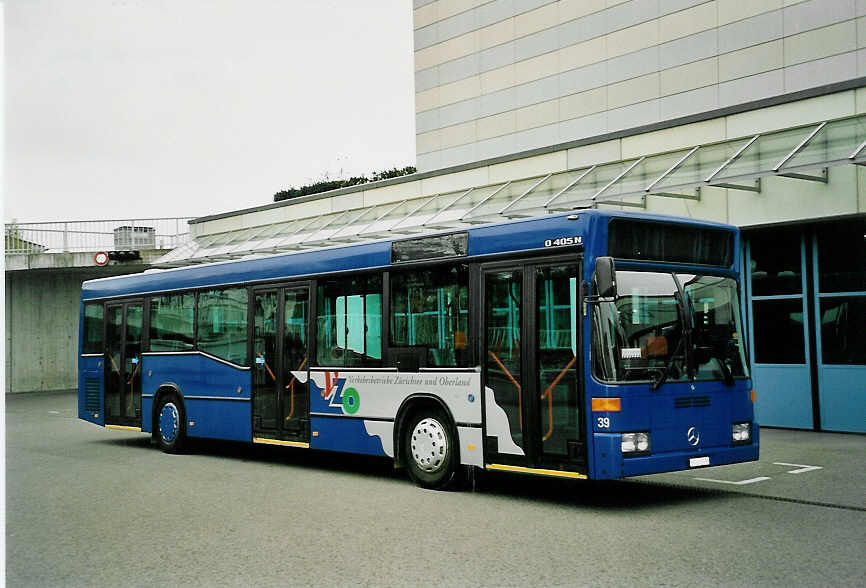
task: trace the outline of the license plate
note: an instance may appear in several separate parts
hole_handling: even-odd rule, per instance
[[[710,466],[710,459],[707,455],[703,457],[689,458],[689,466],[691,467]]]

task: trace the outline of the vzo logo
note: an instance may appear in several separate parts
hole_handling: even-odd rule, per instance
[[[338,372],[333,372],[333,377],[331,372],[325,372],[325,387],[322,393],[322,397],[327,400],[330,407],[337,407],[342,408],[343,412],[347,414],[354,414],[359,410],[360,404],[360,396],[357,390],[353,387],[343,389],[345,384],[345,378],[341,379],[338,376]]]

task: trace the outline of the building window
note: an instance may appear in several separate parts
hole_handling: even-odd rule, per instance
[[[821,360],[823,364],[840,365],[866,365],[866,275],[866,220],[859,220],[836,223],[820,227],[816,234],[817,245],[818,291],[820,314]]]
[[[866,219],[854,222],[836,223],[822,227],[817,234],[818,249],[819,291],[823,293],[836,292],[866,292]]]
[[[194,330],[195,296],[191,293],[184,294],[172,294],[152,298],[150,304],[150,330],[149,342],[151,351],[186,351],[194,349]]]
[[[795,299],[769,300],[757,300],[753,302],[755,361],[761,364],[805,364],[805,344],[803,322],[803,303],[799,297]]]
[[[247,317],[248,297],[246,288],[206,291],[199,293],[198,302],[198,346],[199,350],[239,365],[247,365]]]
[[[751,262],[751,287],[753,296],[762,296],[796,294],[802,293],[801,237],[799,231],[790,229],[777,229],[749,234]]]
[[[850,297],[833,297],[823,298],[820,302],[821,324],[822,363],[827,364],[858,365],[866,365],[866,300],[866,296]]]

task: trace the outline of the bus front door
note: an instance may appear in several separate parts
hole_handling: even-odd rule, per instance
[[[141,367],[143,306],[141,302],[128,303],[110,304],[106,306],[105,369],[105,425],[141,427]]]
[[[258,438],[305,442],[309,441],[309,404],[307,390],[308,345],[309,287],[304,286],[254,290],[253,361],[253,434]]]
[[[549,262],[527,261],[520,264],[490,265],[483,268],[483,323],[484,342],[482,369],[487,394],[493,394],[486,401],[486,427],[485,454],[487,462],[583,472],[585,461],[580,395],[580,349],[578,303],[579,265],[576,261]]]

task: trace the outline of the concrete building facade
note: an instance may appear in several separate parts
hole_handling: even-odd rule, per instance
[[[421,172],[651,125],[675,125],[680,119],[728,108],[741,109],[747,104],[866,76],[866,3],[861,0],[437,0],[416,0],[414,13],[417,167]]]

